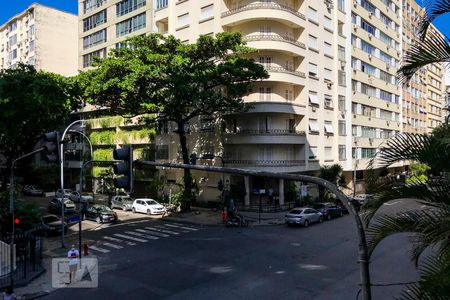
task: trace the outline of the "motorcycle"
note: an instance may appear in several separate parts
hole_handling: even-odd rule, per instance
[[[247,219],[246,221],[243,215],[237,214],[237,215],[232,217],[228,217],[226,221],[225,222],[225,226],[228,227],[248,227],[249,223],[249,222]]]

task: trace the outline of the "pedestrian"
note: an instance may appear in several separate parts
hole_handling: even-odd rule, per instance
[[[221,215],[222,219],[222,222],[225,223],[228,217],[228,214],[227,207],[224,207],[224,208]]]
[[[73,244],[71,248],[68,252],[69,266],[69,284],[73,282],[71,281],[75,281],[75,276],[78,266],[79,251],[77,249],[76,250],[74,245]]]
[[[268,190],[269,205],[271,205],[273,202],[274,197],[273,196],[274,190],[270,187]]]
[[[12,286],[8,286],[2,296],[2,300],[16,300],[17,298],[15,294]]]

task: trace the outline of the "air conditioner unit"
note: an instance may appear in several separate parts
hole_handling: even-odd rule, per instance
[[[369,39],[372,39],[373,35],[371,34],[368,35]]]
[[[390,121],[386,121],[386,124],[389,126],[390,125]]]
[[[353,114],[353,117],[356,118],[356,114]]]
[[[328,84],[327,85],[328,89],[331,89],[333,84],[334,83],[330,81],[326,83]]]
[[[369,17],[370,19],[373,15],[373,12],[369,12]]]
[[[390,66],[389,64],[386,64],[386,69],[389,70]]]
[[[371,145],[374,141],[374,138],[369,138],[369,142]]]
[[[344,69],[346,65],[346,62],[344,61],[340,61],[341,70],[342,69]]]
[[[370,55],[369,53],[368,58],[371,59],[372,57],[371,53]]]
[[[354,24],[353,27],[356,32],[357,29],[358,28],[356,24]]]
[[[315,106],[311,106],[312,111],[315,112],[316,112],[316,107]]]

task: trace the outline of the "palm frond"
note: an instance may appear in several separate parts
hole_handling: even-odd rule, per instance
[[[397,74],[400,84],[407,85],[410,80],[417,71],[428,64],[437,63],[441,63],[450,61],[450,47],[447,39],[438,33],[433,31],[428,31],[425,37],[411,46],[406,52],[403,57],[402,65]]]
[[[419,34],[422,40],[425,38],[429,27],[434,20],[439,17],[445,14],[450,12],[450,0],[438,0],[436,1],[429,1],[425,6],[425,15],[420,19],[419,24]]]
[[[407,290],[402,293],[400,299],[405,300],[450,300],[450,256],[444,257],[431,257],[426,258],[419,270],[420,275],[420,279],[417,283],[407,286]]]

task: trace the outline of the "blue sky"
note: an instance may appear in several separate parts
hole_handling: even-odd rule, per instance
[[[28,0],[0,0],[0,24],[2,24],[10,18],[16,14],[22,11],[32,3],[36,2],[70,12],[77,14],[78,0],[34,0],[36,1]],[[443,16],[438,19],[434,24],[439,30],[448,36],[450,36],[450,27],[449,16]],[[421,4],[421,0],[417,1]]]

